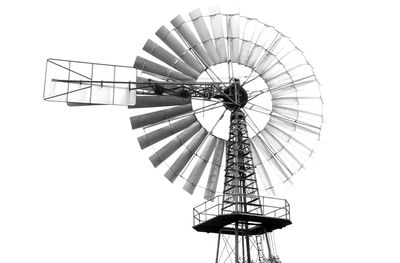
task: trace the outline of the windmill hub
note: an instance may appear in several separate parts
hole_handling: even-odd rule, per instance
[[[240,108],[242,108],[247,104],[248,100],[248,95],[246,91],[243,87],[239,82],[237,82],[233,84],[223,90],[225,96],[223,96],[224,107],[231,111],[236,110]]]

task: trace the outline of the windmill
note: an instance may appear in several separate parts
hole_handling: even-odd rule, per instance
[[[322,101],[318,82],[311,66],[301,52],[289,39],[274,28],[258,20],[235,13],[223,13],[217,6],[204,13],[198,9],[190,12],[188,17],[178,16],[171,20],[171,27],[163,26],[155,33],[159,41],[148,40],[143,47],[144,56],[137,56],[133,66],[125,66],[55,59],[47,59],[44,100],[65,102],[70,106],[109,105],[124,105],[134,112],[134,116],[130,118],[132,129],[139,132],[138,140],[141,148],[150,154],[150,160],[154,167],[170,181],[175,182],[179,178],[188,193],[201,192],[206,201],[193,209],[193,228],[199,232],[214,233],[218,235],[216,262],[281,262],[276,252],[273,231],[291,225],[289,203],[285,200],[261,195],[260,190],[269,195],[275,195],[275,186],[289,181],[294,174],[303,168],[305,162],[312,153],[316,143],[319,139],[322,122]]]

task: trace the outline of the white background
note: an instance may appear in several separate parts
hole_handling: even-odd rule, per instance
[[[276,232],[278,252],[284,262],[399,262],[398,246],[400,233],[399,190],[399,102],[400,20],[396,1],[239,1],[163,1],[69,1],[13,1],[0,3],[0,70],[1,82],[0,124],[0,262],[194,262],[214,262],[216,236],[198,233],[192,230],[192,207],[202,201],[192,197],[154,172],[149,161],[141,152],[130,127],[129,112],[123,107],[82,107],[70,108],[61,103],[45,103],[42,98],[45,62],[48,57],[126,65],[131,65],[145,42],[161,25],[169,22],[175,15],[215,5],[236,7],[242,14],[258,18],[289,36],[311,62],[321,83],[325,106],[325,120],[322,139],[307,167],[280,197],[286,198],[291,202],[293,225]]]

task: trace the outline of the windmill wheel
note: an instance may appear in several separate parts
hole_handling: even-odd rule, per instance
[[[316,142],[319,140],[322,122],[322,101],[318,82],[311,66],[298,48],[285,36],[272,27],[254,19],[235,14],[222,14],[218,8],[212,8],[207,15],[198,10],[193,10],[186,19],[180,15],[171,20],[171,29],[163,25],[156,33],[158,41],[148,40],[144,46],[145,55],[137,57],[134,66],[139,72],[138,81],[152,83],[149,87],[157,96],[142,95],[141,103],[134,106],[136,115],[131,118],[132,128],[141,131],[138,140],[141,148],[149,151],[151,163],[163,172],[166,178],[172,182],[179,178],[184,178],[184,189],[192,194],[196,188],[201,188],[205,191],[204,198],[210,200],[218,191],[218,182],[224,170],[225,157],[224,152],[229,133],[230,116],[229,111],[238,106],[245,115],[252,155],[258,176],[263,183],[265,189],[272,192],[277,184],[288,181],[298,171],[302,168],[306,160],[313,152]],[[221,95],[208,96],[205,92],[202,96],[192,97],[188,83],[195,83],[200,91],[203,83],[214,82]],[[170,82],[176,95],[164,94],[167,86],[154,84],[158,82],[162,83]],[[238,99],[239,104],[232,104],[233,99]]]

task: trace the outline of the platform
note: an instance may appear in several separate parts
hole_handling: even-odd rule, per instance
[[[229,214],[225,215],[219,215],[211,219],[201,223],[192,227],[197,231],[201,232],[214,233],[219,233],[220,231],[224,234],[235,234],[234,222],[245,222],[248,226],[248,230],[247,230],[250,235],[262,234],[266,232],[271,232],[275,230],[280,229],[291,224],[291,221],[287,219],[268,217],[262,215],[246,214]]]
[[[260,197],[260,210],[263,212],[251,213],[244,213],[240,211],[233,211],[229,213],[222,213],[221,211],[223,200],[223,196],[216,196],[215,198],[198,206],[193,209],[194,217],[193,229],[200,232],[214,233],[235,234],[235,223],[238,222],[247,225],[244,231],[251,235],[261,234],[266,232],[270,232],[287,226],[291,224],[290,217],[290,208],[288,203],[285,199],[281,199],[266,197]]]

